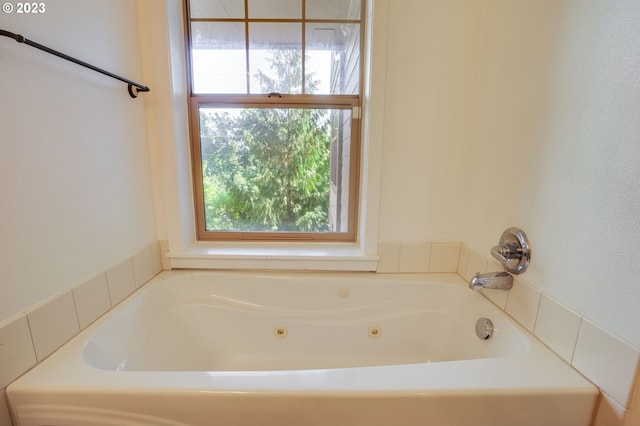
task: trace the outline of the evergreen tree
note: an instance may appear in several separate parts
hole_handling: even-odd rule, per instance
[[[328,109],[281,108],[245,108],[235,110],[202,110],[200,114],[206,225],[208,230],[271,231],[296,231],[317,232],[328,231],[330,142],[330,113]],[[271,67],[276,77],[272,78],[261,72],[255,76],[263,92],[300,93],[302,56],[299,51],[281,50],[274,53]],[[315,84],[308,74],[307,88],[314,88]]]

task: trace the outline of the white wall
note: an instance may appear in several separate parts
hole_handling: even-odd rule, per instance
[[[634,259],[640,248],[640,84],[637,73],[640,68],[640,2],[632,1],[567,0],[550,2],[499,0],[474,1],[470,0],[420,2],[403,0],[390,2],[380,230],[380,241],[462,241],[486,256],[507,226],[520,226],[528,233],[533,245],[533,261],[525,277],[546,292],[630,343],[640,346],[640,262]]]
[[[639,180],[640,91],[638,81],[640,35],[633,23],[639,20],[640,4],[632,1],[563,0],[558,2],[445,0],[424,2],[393,0],[389,6],[380,233],[380,241],[465,241],[475,250],[486,254],[506,226],[520,225],[530,234],[535,252],[528,278],[542,289],[633,344],[640,345],[637,313],[640,265],[633,257],[638,250]],[[0,247],[2,257],[0,319],[5,318],[83,277],[121,259],[155,238],[143,109],[146,95],[132,101],[120,83],[3,38],[0,74],[2,141],[0,145],[0,195],[3,199]],[[135,3],[125,0],[88,2],[65,0],[50,4],[46,13],[39,16],[0,15],[1,28],[19,33],[135,79],[141,79]]]
[[[640,261],[635,257],[640,250],[640,81],[638,74],[640,67],[640,1],[563,0],[553,2],[489,0],[486,8],[480,100],[469,168],[472,173],[466,207],[466,243],[479,252],[486,253],[506,227],[517,224],[527,231],[533,246],[533,261],[525,276],[539,288],[630,343],[640,346]]]
[[[467,176],[463,159],[472,134],[469,125],[471,114],[475,112],[474,95],[477,82],[478,39],[482,2],[462,0],[419,1],[409,0],[394,0],[389,2],[389,17],[385,98],[384,137],[380,216],[380,241],[420,242],[425,241],[463,241],[464,196]],[[384,27],[374,31],[386,31]]]
[[[627,349],[632,360],[640,346],[640,262],[635,257],[640,251],[640,29],[640,2],[633,0],[568,0],[548,1],[526,0],[482,0],[426,1],[394,0],[389,2],[389,26],[376,30],[388,32],[385,103],[380,232],[381,242],[461,241],[483,257],[490,257],[490,249],[508,226],[519,226],[526,230],[533,245],[533,260],[523,278],[556,300],[633,346]],[[605,393],[595,420],[596,425],[640,424],[640,389],[637,385],[625,410],[625,393],[615,401]],[[630,386],[635,366],[625,364],[630,378],[615,386]],[[608,368],[597,369],[606,378]]]
[[[40,301],[66,287],[129,256],[156,239],[144,110],[145,94],[134,100],[128,96],[126,85],[7,38],[0,37],[0,240],[0,321]],[[46,3],[46,13],[37,15],[0,14],[0,28],[16,33],[136,81],[141,79],[136,3],[129,0],[59,0]]]

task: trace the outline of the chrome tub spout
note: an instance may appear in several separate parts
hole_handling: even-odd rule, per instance
[[[504,272],[495,272],[482,274],[476,273],[469,283],[469,287],[474,290],[486,288],[487,289],[493,289],[508,290],[512,288],[513,284],[513,277],[510,273],[502,271]]]

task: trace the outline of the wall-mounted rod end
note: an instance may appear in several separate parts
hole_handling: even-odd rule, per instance
[[[150,92],[150,88],[146,86],[135,86],[132,84],[128,84],[128,91],[131,98],[137,98],[137,94],[141,92]]]

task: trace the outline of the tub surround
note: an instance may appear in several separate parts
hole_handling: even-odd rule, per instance
[[[595,417],[595,426],[630,425],[625,419],[633,418],[639,393],[633,382],[638,377],[639,350],[538,289],[521,276],[517,278],[511,291],[483,290],[484,295],[532,333],[566,362],[579,371],[601,389],[600,405]],[[160,252],[167,252],[167,242],[153,242],[128,258],[81,282],[75,284],[33,307],[0,323],[0,359],[4,367],[0,372],[0,389],[3,395],[6,386],[90,324],[163,269],[163,257]],[[449,242],[430,242],[416,243],[380,242],[378,273],[455,272],[468,281],[474,273],[499,270],[501,266],[494,259],[472,251],[465,244]],[[4,398],[0,398],[0,420],[9,415]]]
[[[107,266],[103,271],[70,286],[32,307],[5,320],[0,322],[0,410],[0,426],[10,425],[10,418],[5,399],[5,387],[14,380],[43,360],[69,340],[119,303],[130,294],[150,280],[162,270],[161,243],[157,241],[147,245],[131,256],[114,265]]]
[[[636,382],[640,381],[640,349],[619,338],[581,314],[544,293],[533,283],[527,281],[525,272],[524,276],[515,276],[513,289],[507,291],[486,289],[481,291],[485,296],[538,338],[561,358],[599,387],[602,392],[594,426],[608,426],[637,425],[628,421],[639,410],[640,386]],[[470,249],[464,244],[449,243],[381,242],[379,246],[380,259],[378,272],[390,273],[407,272],[436,272],[441,262],[450,268],[455,259],[455,271],[468,282],[477,271],[481,273],[502,270],[502,265],[488,255],[484,256]],[[439,260],[434,265],[434,258]]]
[[[50,421],[72,425],[100,424],[104,422],[145,424],[300,425],[313,418],[315,424],[336,424],[348,417],[350,425],[396,425],[401,411],[403,425],[564,425],[587,426],[597,398],[597,389],[481,295],[471,291],[457,274],[392,274],[304,272],[196,271],[173,271],[162,274],[79,335],[7,389],[24,426]],[[473,330],[478,317],[490,317],[498,330],[490,340],[479,340]]]
[[[456,273],[458,270],[458,265],[461,252],[462,244],[454,242],[410,242],[406,243],[386,242],[379,244],[378,251],[380,258],[377,269],[377,273]]]

